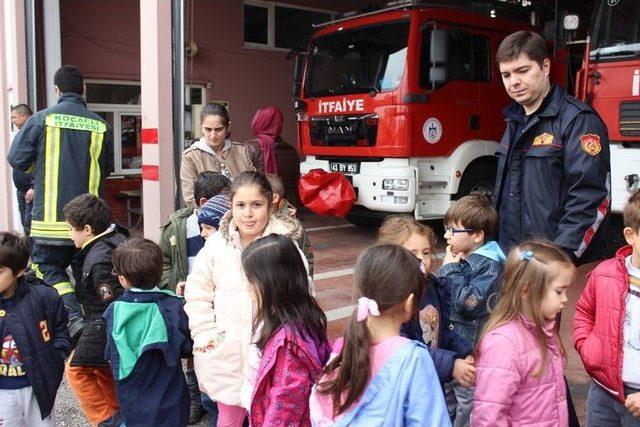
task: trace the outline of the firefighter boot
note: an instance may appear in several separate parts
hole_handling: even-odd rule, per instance
[[[199,389],[197,380],[194,369],[186,369],[186,380],[189,391],[190,396],[189,425],[194,424],[201,420],[204,415],[204,410],[202,406],[201,397],[201,393]]]

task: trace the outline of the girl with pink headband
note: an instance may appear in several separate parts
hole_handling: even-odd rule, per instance
[[[385,244],[371,247],[362,253],[358,259],[355,271],[355,294],[359,297],[357,307],[350,319],[344,337],[337,340],[330,360],[317,384],[312,391],[310,401],[311,424],[317,426],[361,426],[384,425],[425,426],[451,426],[450,421],[436,371],[431,358],[424,344],[400,336],[400,330],[403,323],[413,318],[420,298],[424,290],[425,280],[415,256],[402,246]]]

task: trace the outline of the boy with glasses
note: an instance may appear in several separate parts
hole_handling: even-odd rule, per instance
[[[451,299],[449,305],[450,309],[448,327],[452,331],[468,341],[474,347],[488,315],[488,299],[498,292],[499,280],[506,257],[496,242],[488,240],[495,235],[498,224],[498,216],[489,199],[480,194],[474,193],[455,201],[445,214],[445,238],[447,242],[446,254],[438,273]],[[475,388],[463,385],[454,380],[444,387],[451,415],[456,427],[469,426]]]

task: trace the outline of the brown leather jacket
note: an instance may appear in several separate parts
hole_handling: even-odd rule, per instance
[[[263,154],[259,145],[258,141],[256,139],[244,142],[244,144],[248,151],[255,167],[258,172],[265,173],[264,167],[264,163]]]
[[[194,194],[194,183],[199,173],[206,171],[220,172],[227,175],[232,179],[236,178],[242,172],[256,170],[251,157],[250,153],[244,144],[233,142],[229,140],[226,141],[221,153],[222,161],[218,160],[211,148],[207,146],[205,141],[201,139],[183,152],[182,157],[180,174],[182,195],[187,206],[195,207]]]

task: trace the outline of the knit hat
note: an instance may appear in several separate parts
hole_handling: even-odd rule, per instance
[[[230,199],[225,195],[216,195],[208,200],[204,205],[202,205],[197,215],[199,225],[200,224],[206,224],[214,227],[217,229],[224,214],[228,212],[230,208]]]

